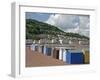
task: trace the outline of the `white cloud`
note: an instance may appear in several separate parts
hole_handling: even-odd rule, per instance
[[[55,15],[51,15],[47,21],[45,22],[52,25],[55,25],[54,16]]]
[[[87,16],[83,16],[79,15],[81,16],[75,15],[68,15],[56,14],[52,14],[46,22],[46,23],[57,26],[59,28],[67,32],[79,33],[84,35],[89,36],[89,17]]]

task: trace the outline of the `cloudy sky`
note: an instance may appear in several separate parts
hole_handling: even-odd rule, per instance
[[[40,13],[26,12],[26,19],[33,19],[43,22],[56,26],[62,30],[66,32],[69,32],[78,33],[89,37],[89,31],[90,27],[89,22],[90,24],[89,17],[88,15],[76,15],[62,14],[47,13]]]

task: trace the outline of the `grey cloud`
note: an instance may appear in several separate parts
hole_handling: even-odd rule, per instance
[[[70,32],[79,33],[86,36],[89,36],[89,30],[90,24],[89,26],[90,21],[89,20],[89,16],[77,15],[68,15],[54,14],[56,15],[51,15],[47,21],[46,22],[46,23],[54,25],[63,30],[67,32]]]

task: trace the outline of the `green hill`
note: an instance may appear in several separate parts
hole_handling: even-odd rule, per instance
[[[81,35],[80,35],[76,33],[67,33],[61,30],[57,27],[52,25],[41,22],[31,19],[26,19],[26,39],[34,39],[47,38],[48,36],[52,38],[58,38],[57,34],[58,35],[59,35],[67,37],[74,37],[81,38],[90,39],[88,37]]]

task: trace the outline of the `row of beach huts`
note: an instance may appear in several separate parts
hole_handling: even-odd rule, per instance
[[[29,45],[26,45],[31,47],[31,50],[36,51],[43,54],[43,55],[47,56],[51,56],[53,58],[63,61],[67,64],[89,64],[90,62],[90,58],[89,47],[88,49],[89,45],[87,48],[85,47],[80,48],[80,49],[76,47],[75,48],[75,44],[74,46],[69,44],[52,44],[48,43],[48,44],[34,43],[34,41],[31,45],[27,44]]]

